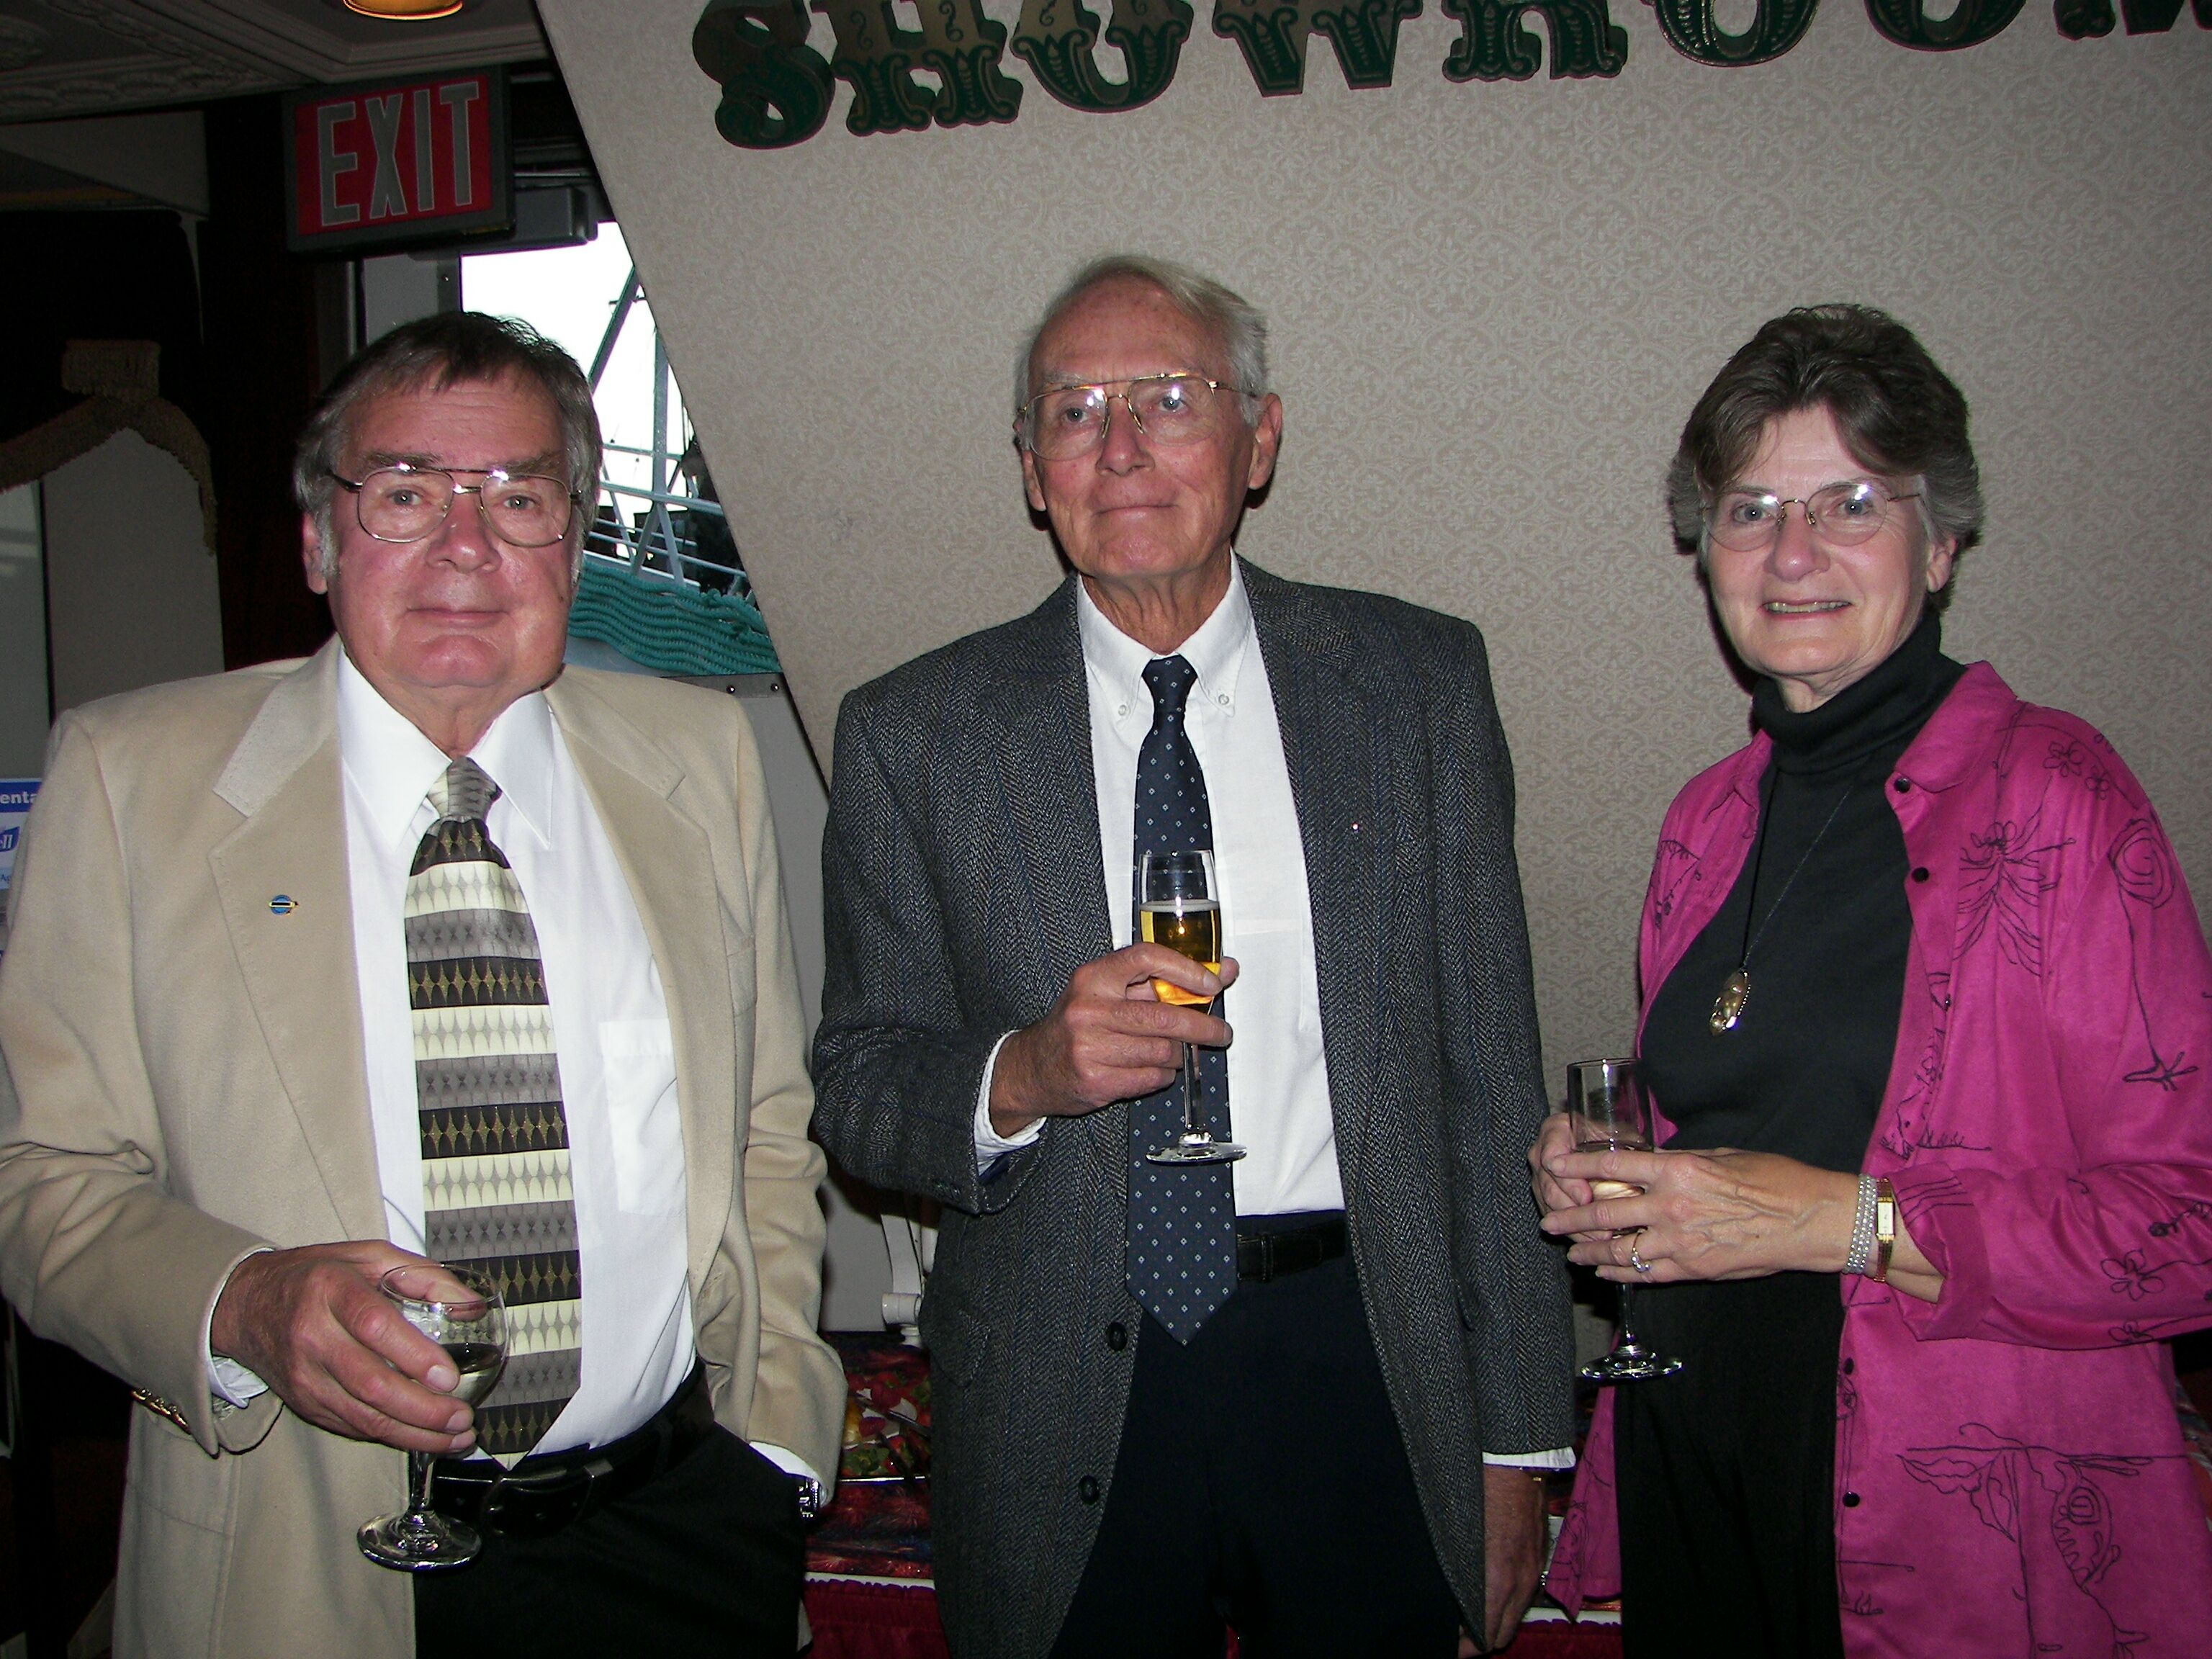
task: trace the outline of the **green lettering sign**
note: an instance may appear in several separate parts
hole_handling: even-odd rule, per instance
[[[1212,22],[1214,33],[1236,39],[1257,88],[1264,96],[1302,92],[1308,35],[1317,31],[1329,37],[1348,85],[1357,89],[1391,84],[1399,22],[1420,15],[1421,0],[1217,0]]]
[[[1022,88],[1000,70],[1007,31],[985,15],[978,0],[919,0],[920,31],[906,30],[896,22],[890,0],[813,0],[814,9],[830,20],[837,48],[829,68],[854,90],[846,125],[855,134],[919,131],[933,120],[944,127],[1012,121],[1018,112]],[[941,83],[934,91],[913,79],[915,68],[933,71]]]
[[[1104,38],[1123,53],[1128,79],[1118,82],[1104,78],[1091,52],[1098,37],[1098,19],[1078,0],[1025,0],[1011,42],[1012,50],[1027,62],[1044,88],[1059,101],[1080,110],[1100,112],[1135,108],[1160,95],[1174,77],[1182,45],[1188,37],[1194,14],[1185,0],[1115,0]]]
[[[1443,63],[1443,74],[1454,82],[1531,79],[1543,57],[1540,39],[1524,25],[1527,13],[1541,13],[1549,28],[1552,78],[1618,76],[1628,57],[1627,32],[1612,22],[1604,0],[1442,0],[1445,14],[1462,20],[1464,33]]]
[[[1946,51],[1962,49],[1990,39],[2008,26],[2020,11],[2024,0],[1960,0],[1948,16],[1938,21],[1926,16],[1924,0],[1865,0],[1870,21],[1883,36],[1900,45],[1923,50]]]
[[[801,0],[710,0],[695,27],[692,46],[695,62],[724,89],[714,118],[718,131],[729,143],[750,149],[771,149],[796,144],[813,136],[827,118],[833,87],[830,68],[819,54],[804,43],[811,23]]]
[[[1769,61],[1785,54],[1801,41],[1816,10],[1817,0],[1760,0],[1751,27],[1741,34],[1729,34],[1717,27],[1711,0],[1649,0],[1662,29],[1672,46],[1695,61],[1717,66],[1741,66]]]
[[[2169,31],[2179,15],[2181,0],[2122,0],[2121,9],[2127,34],[2160,33]],[[2199,27],[2212,29],[2212,0],[2191,0],[2191,9]]]
[[[2069,39],[2108,35],[2116,21],[2111,0],[2055,0],[2054,9],[2058,30]],[[2179,15],[2181,0],[2121,0],[2127,34],[2160,33],[2169,31]],[[2212,0],[2191,0],[2191,8],[2198,27],[2212,30]]]

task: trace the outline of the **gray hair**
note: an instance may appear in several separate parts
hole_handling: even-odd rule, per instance
[[[1861,305],[1830,304],[1794,310],[1768,321],[1732,356],[1699,398],[1684,429],[1666,481],[1668,506],[1677,541],[1706,562],[1708,515],[1719,495],[1738,481],[1772,420],[1799,410],[1822,407],[1832,414],[1851,457],[1875,474],[1917,481],[1922,525],[1930,538],[1950,537],[1960,554],[1980,540],[1984,510],[1965,398],[1907,327],[1881,311]],[[1939,611],[1948,599],[1948,585],[1929,600]]]
[[[602,442],[590,385],[576,362],[562,348],[520,320],[470,312],[435,313],[395,327],[356,355],[327,388],[302,431],[295,453],[291,481],[296,504],[315,524],[325,579],[336,571],[336,541],[332,532],[333,475],[343,467],[356,413],[366,402],[386,393],[425,389],[441,392],[455,385],[499,381],[511,377],[544,392],[555,408],[570,487],[584,498],[571,528],[588,524],[597,496]],[[571,575],[580,567],[584,536],[574,534]]]
[[[1138,282],[1157,289],[1181,312],[1218,340],[1230,380],[1243,394],[1240,401],[1246,422],[1255,421],[1269,387],[1267,349],[1267,324],[1261,312],[1233,290],[1178,262],[1131,253],[1115,253],[1091,259],[1079,269],[1051,301],[1020,345],[1015,366],[1014,404],[1016,416],[1035,392],[1030,379],[1032,357],[1043,335],[1065,312],[1095,289],[1119,281]]]

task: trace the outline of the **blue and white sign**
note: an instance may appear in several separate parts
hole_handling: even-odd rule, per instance
[[[16,848],[23,824],[41,783],[40,779],[0,779],[0,892],[10,887]]]

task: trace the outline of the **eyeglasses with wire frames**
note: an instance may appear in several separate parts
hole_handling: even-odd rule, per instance
[[[510,472],[502,468],[447,470],[401,463],[373,471],[358,481],[330,472],[332,480],[356,497],[357,520],[363,532],[379,541],[404,544],[422,540],[438,532],[459,495],[474,495],[494,534],[510,546],[526,549],[550,545],[565,537],[582,495],[562,480],[541,475]],[[481,478],[475,486],[457,483],[455,472]]]
[[[1922,499],[1919,492],[1895,492],[1877,480],[1863,479],[1832,483],[1805,498],[1780,498],[1770,492],[1735,489],[1723,493],[1707,516],[1708,536],[1713,544],[1735,552],[1761,552],[1777,543],[1789,506],[1800,506],[1808,530],[1826,545],[1850,546],[1869,540],[1889,523],[1895,503]]]
[[[1199,441],[1218,431],[1229,399],[1243,395],[1243,390],[1191,371],[1176,371],[1105,382],[1052,387],[1034,396],[1018,410],[1013,423],[1018,443],[1043,460],[1066,460],[1088,453],[1103,446],[1109,425],[1111,401],[1121,400],[1136,429],[1155,443],[1176,444]]]

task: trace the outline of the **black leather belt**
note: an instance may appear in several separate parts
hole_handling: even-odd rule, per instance
[[[432,1492],[433,1509],[487,1530],[520,1538],[546,1537],[635,1490],[673,1468],[705,1440],[714,1426],[711,1395],[702,1364],[696,1364],[689,1378],[665,1406],[639,1429],[605,1445],[526,1456],[509,1470],[490,1459],[440,1458],[435,1468]]]
[[[1313,1268],[1346,1254],[1347,1228],[1341,1214],[1307,1226],[1275,1231],[1240,1232],[1237,1239],[1239,1280],[1267,1281]]]

